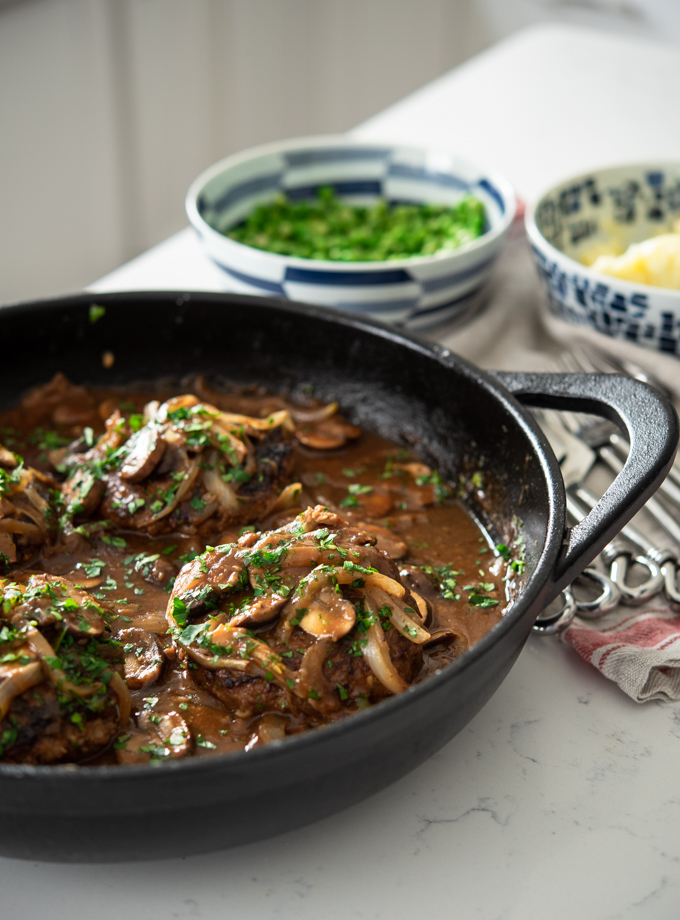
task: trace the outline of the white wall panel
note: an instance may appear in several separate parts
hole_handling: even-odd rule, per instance
[[[98,273],[114,266],[122,256],[120,219],[105,28],[99,0],[36,0],[1,11],[0,18],[0,299],[4,301],[21,297],[50,294],[79,287]]]
[[[680,0],[131,0],[16,0],[0,7],[0,301],[77,289],[186,224],[182,198],[196,173],[221,156],[260,142],[302,134],[346,130],[516,29],[535,22],[562,21],[680,41]],[[439,118],[456,118],[456,112],[441,112]]]

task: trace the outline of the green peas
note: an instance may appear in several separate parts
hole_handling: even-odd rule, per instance
[[[351,206],[339,199],[332,187],[321,187],[315,200],[292,203],[283,193],[269,203],[258,206],[243,223],[225,232],[227,237],[249,246],[283,255],[335,261],[377,261],[401,259],[455,249],[481,236],[486,230],[486,217],[483,202],[472,196],[466,196],[454,206],[439,204],[407,204],[391,205],[380,199],[368,208]]]

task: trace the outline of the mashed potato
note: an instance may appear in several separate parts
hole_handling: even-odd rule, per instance
[[[595,270],[632,282],[680,290],[680,220],[675,223],[672,232],[663,234],[632,245],[621,255],[600,255],[590,266]]]

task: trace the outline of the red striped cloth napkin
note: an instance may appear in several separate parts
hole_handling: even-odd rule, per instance
[[[674,701],[680,699],[680,614],[673,611],[658,597],[649,602],[644,610],[619,607],[611,613],[595,620],[585,620],[577,617],[561,636],[562,640],[572,646],[580,655],[637,702],[656,700]]]

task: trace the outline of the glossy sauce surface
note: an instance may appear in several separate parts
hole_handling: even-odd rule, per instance
[[[178,572],[208,545],[229,544],[246,532],[275,530],[308,506],[323,505],[344,518],[351,527],[377,535],[378,547],[394,557],[403,579],[422,595],[429,609],[428,630],[442,638],[423,647],[423,664],[414,682],[420,682],[458,656],[478,640],[501,618],[506,604],[506,564],[452,490],[412,452],[365,430],[336,449],[314,449],[295,438],[288,480],[303,485],[295,505],[206,538],[199,533],[171,532],[154,536],[114,527],[78,542],[77,548],[49,547],[24,564],[11,567],[3,577],[24,582],[32,572],[58,575],[82,585],[103,603],[112,606],[117,614],[109,619],[112,635],[139,627],[157,637],[165,657],[159,680],[132,691],[132,721],[115,743],[90,763],[145,762],[155,755],[132,742],[141,719],[158,720],[171,713],[180,713],[194,737],[193,757],[250,748],[321,724],[298,713],[259,713],[257,702],[247,714],[232,710],[196,681],[191,662],[176,653],[166,619],[169,591]],[[80,414],[38,403],[0,414],[0,444],[23,456],[27,465],[53,473],[53,452],[90,429],[95,440],[104,430],[103,422],[116,407],[124,414],[139,413],[150,399],[166,399],[170,393],[93,392]],[[286,404],[279,396],[219,394],[220,407],[261,417]],[[284,652],[293,662],[301,659],[308,645],[297,628]],[[360,697],[354,706],[331,718],[340,718],[368,704]],[[267,637],[268,626],[255,632]],[[218,394],[209,393],[216,404]],[[200,385],[194,388],[204,398]]]

